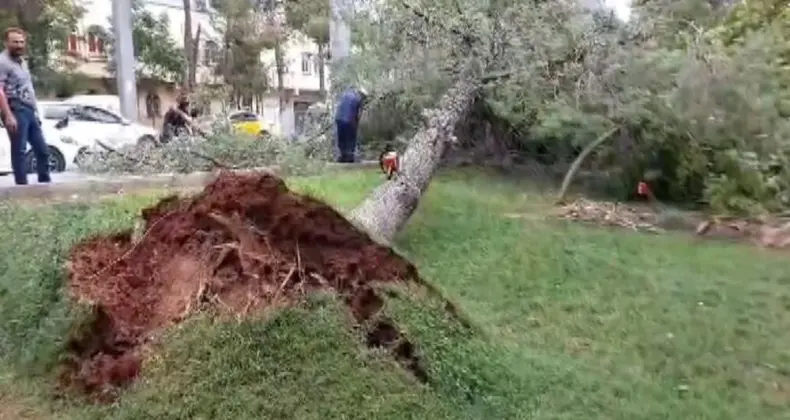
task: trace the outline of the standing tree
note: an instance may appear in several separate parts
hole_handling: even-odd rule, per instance
[[[214,6],[218,13],[218,28],[222,34],[224,43],[224,53],[218,69],[225,81],[231,88],[231,102],[237,106],[252,106],[263,94],[269,87],[267,69],[260,60],[262,50],[274,48],[275,42],[275,36],[272,29],[257,11],[255,6],[247,0],[224,0],[215,2]]]
[[[268,39],[274,54],[276,81],[276,85],[279,106],[278,113],[280,117],[285,113],[287,102],[285,83],[285,75],[287,72],[287,66],[285,52],[284,50],[289,38],[289,33],[288,24],[284,18],[285,13],[284,8],[286,4],[282,1],[264,0],[256,0],[254,7],[258,26],[266,30]]]
[[[37,87],[43,91],[49,91],[55,89],[72,75],[63,74],[59,65],[52,62],[53,53],[64,49],[69,35],[73,33],[77,22],[84,11],[76,2],[69,0],[5,0],[0,3],[0,27],[5,28],[15,26],[22,28],[29,34],[29,65]]]
[[[134,51],[135,58],[138,64],[138,76],[149,77],[162,80],[173,81],[183,81],[185,74],[186,62],[184,53],[170,34],[170,19],[165,13],[157,17],[145,9],[143,0],[132,0],[132,16]],[[108,46],[109,56],[107,70],[114,75],[116,67],[114,55],[114,32],[111,27],[109,31],[104,31],[104,43]]]
[[[289,26],[295,30],[309,37],[312,41],[316,43],[318,49],[317,60],[319,75],[319,89],[323,98],[326,94],[326,84],[325,63],[329,41],[329,19],[330,9],[328,1],[320,0],[302,0],[298,1],[289,1],[285,2],[286,19]]]
[[[183,77],[183,87],[186,92],[192,92],[196,85],[196,80],[198,61],[198,57],[201,32],[202,28],[199,24],[193,37],[192,28],[193,28],[191,0],[183,0],[183,6],[185,18],[184,31],[184,48],[185,74]]]

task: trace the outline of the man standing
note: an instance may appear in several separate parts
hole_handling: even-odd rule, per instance
[[[24,185],[28,183],[25,161],[25,155],[27,144],[31,146],[36,158],[38,178],[39,183],[50,183],[48,147],[42,133],[41,124],[37,115],[37,104],[36,97],[27,63],[23,58],[26,47],[26,36],[23,30],[16,28],[8,28],[4,35],[5,48],[0,54],[0,111],[11,142],[11,161],[16,185]]]
[[[337,141],[340,157],[339,155],[338,162],[343,163],[353,163],[355,159],[359,121],[364,103],[368,95],[367,91],[363,88],[356,89],[350,88],[342,93],[337,107],[335,117]]]

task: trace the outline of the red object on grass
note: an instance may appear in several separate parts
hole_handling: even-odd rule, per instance
[[[639,182],[637,188],[637,194],[644,197],[650,197],[651,193],[651,191],[647,183],[643,182]]]
[[[399,157],[397,152],[393,151],[383,152],[380,158],[380,166],[382,170],[386,175],[387,179],[391,179],[399,170]]]

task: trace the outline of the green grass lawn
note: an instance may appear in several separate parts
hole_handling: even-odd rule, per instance
[[[129,226],[140,207],[154,201],[151,197],[129,198],[92,205],[59,205],[49,209],[4,208],[0,217],[0,418],[143,419],[640,419],[790,419],[790,258],[739,245],[712,243],[701,245],[682,235],[653,236],[543,220],[550,201],[522,184],[468,172],[455,172],[438,178],[396,246],[419,267],[421,274],[457,303],[476,328],[469,331],[447,316],[438,302],[406,288],[388,302],[386,310],[418,345],[431,379],[428,385],[419,384],[386,355],[365,348],[344,311],[331,296],[317,296],[304,306],[241,322],[220,322],[199,316],[172,330],[145,367],[144,376],[114,406],[94,407],[72,400],[52,400],[53,370],[72,316],[61,292],[63,253],[77,239],[93,232]],[[292,187],[321,197],[340,208],[351,208],[381,180],[377,173],[367,172],[291,180]],[[514,212],[536,217],[507,217]]]

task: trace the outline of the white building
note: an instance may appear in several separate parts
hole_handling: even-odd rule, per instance
[[[278,93],[273,89],[264,99],[261,113],[267,120],[280,126],[284,133],[291,133],[298,127],[301,114],[311,104],[319,100],[319,71],[316,58],[317,45],[299,34],[293,36],[285,46],[286,70],[284,81],[286,104],[284,112],[280,113]],[[89,33],[92,27],[102,27],[109,31],[112,11],[112,0],[81,0],[86,12],[78,25],[77,31],[68,40],[68,54],[76,65],[74,70],[87,76],[93,81],[85,93],[113,93],[116,89],[115,81],[107,70],[107,52],[100,39]],[[215,31],[208,0],[192,0],[192,30],[194,35],[199,25],[201,30],[199,45],[199,63],[197,77],[199,84],[221,84],[221,79],[215,75],[212,50],[218,49],[220,35]],[[173,103],[178,93],[176,85],[170,81],[144,79],[138,81],[138,114],[140,120],[158,126],[164,110]],[[144,7],[155,16],[167,14],[170,24],[170,35],[179,47],[183,47],[185,17],[182,0],[145,0]],[[273,51],[264,51],[261,56],[262,61],[270,68],[270,83],[276,87],[276,74]],[[211,105],[214,112],[221,110],[222,104],[218,102]]]

